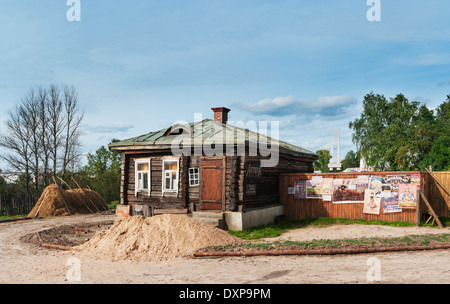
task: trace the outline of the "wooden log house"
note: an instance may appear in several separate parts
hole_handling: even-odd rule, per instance
[[[221,213],[244,212],[279,205],[279,177],[281,173],[313,173],[313,161],[317,159],[317,155],[307,150],[269,137],[247,129],[227,124],[229,108],[212,108],[215,120],[207,119],[188,124],[177,124],[161,130],[111,144],[108,148],[122,153],[121,194],[121,204],[130,205],[132,214],[145,214],[211,212]],[[262,154],[259,148],[265,146],[266,150]],[[274,164],[267,166],[265,162]]]

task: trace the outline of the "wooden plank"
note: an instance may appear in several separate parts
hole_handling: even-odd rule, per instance
[[[438,178],[432,173],[434,172],[432,172],[427,169],[426,169],[427,171],[437,184],[445,191],[447,195],[450,195],[450,190],[448,190],[446,186],[442,184]]]
[[[425,196],[421,190],[420,193],[422,199],[423,199],[429,210],[435,219],[438,224],[440,228],[444,228],[442,224],[439,219],[439,218],[434,211],[430,204]]]
[[[52,176],[53,178],[53,180],[56,185],[58,189],[59,194],[60,194],[64,204],[69,215],[71,215],[71,213],[69,209],[63,196],[63,194],[61,190],[59,185],[57,184],[54,176]]]
[[[421,215],[420,208],[420,190],[417,190],[416,193],[416,218],[415,225],[418,227],[420,224],[420,219]]]

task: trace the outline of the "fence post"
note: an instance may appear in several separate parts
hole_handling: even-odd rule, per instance
[[[421,215],[420,206],[420,190],[416,190],[416,221],[415,225],[419,227],[421,218],[420,220]]]

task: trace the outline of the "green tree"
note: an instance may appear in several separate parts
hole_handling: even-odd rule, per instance
[[[353,150],[349,150],[351,151],[348,151],[345,157],[341,162],[342,168],[342,170],[344,170],[348,168],[358,168],[360,165],[360,159],[359,154],[353,151]]]
[[[432,112],[424,105],[420,105],[417,101],[410,102],[404,95],[399,94],[388,101],[383,95],[371,93],[364,96],[363,107],[363,111],[361,117],[349,123],[349,126],[354,132],[351,138],[357,147],[359,155],[364,158],[368,166],[372,166],[377,170],[391,170],[395,171],[408,170],[412,170],[424,166],[426,157],[436,136],[435,127],[435,119]]]
[[[436,138],[432,144],[430,151],[425,160],[424,163],[427,166],[431,166],[434,171],[445,171],[450,170],[450,95],[448,95],[447,100],[442,103],[436,110],[436,120],[435,124],[436,132]]]
[[[324,172],[329,172],[329,170],[328,165],[331,158],[330,151],[326,150],[319,150],[315,152],[317,153],[319,157],[313,164],[314,168],[314,170]]]
[[[450,136],[440,135],[433,144],[427,158],[428,163],[434,171],[446,171],[450,170]]]
[[[119,200],[120,196],[121,159],[121,154],[115,151],[111,151],[103,145],[93,154],[88,154],[87,159],[88,162],[86,166],[82,168],[80,173],[85,181],[88,183],[91,189],[96,191],[105,198],[109,202]],[[111,143],[117,142],[119,140],[112,140]]]

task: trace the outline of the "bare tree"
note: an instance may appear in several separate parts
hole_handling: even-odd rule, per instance
[[[41,159],[43,163],[42,175],[43,179],[44,186],[48,185],[49,169],[50,150],[49,127],[49,116],[47,111],[48,105],[48,91],[40,87],[38,91],[39,111],[39,132],[42,149]]]
[[[81,134],[80,127],[84,115],[85,114],[78,109],[78,95],[74,87],[70,87],[66,86],[64,89],[64,99],[65,121],[65,132],[63,152],[62,169],[62,175],[64,179],[68,165],[74,161],[82,155],[79,152],[79,148],[81,144],[79,139]]]
[[[51,85],[49,89],[49,100],[47,106],[49,129],[49,140],[50,158],[53,162],[52,176],[56,177],[58,160],[58,152],[63,142],[62,136],[64,129],[64,124],[62,110],[62,102],[60,98],[60,92],[59,88],[55,85]]]
[[[26,126],[24,119],[20,115],[20,107],[16,106],[13,110],[8,112],[8,118],[6,122],[6,134],[0,134],[0,145],[11,152],[0,156],[15,172],[23,172],[25,176],[25,186],[27,194],[30,194],[29,184],[30,176],[30,168],[31,150],[29,142],[30,133]]]
[[[40,160],[42,147],[41,138],[39,133],[40,119],[39,101],[36,97],[34,89],[31,89],[24,99],[22,100],[22,104],[18,107],[19,114],[28,132],[29,138],[28,137],[29,143],[30,152],[31,154],[30,163],[33,174],[33,183],[35,188],[35,192],[38,193],[39,191],[39,179],[41,178],[40,165]]]
[[[57,85],[52,85],[47,89],[40,88],[37,90],[31,89],[18,105],[10,112],[6,124],[6,134],[0,134],[0,146],[6,148],[9,153],[0,156],[4,160],[16,171],[24,173],[27,183],[26,187],[27,193],[30,193],[29,184],[33,174],[33,181],[34,189],[38,194],[41,180],[43,184],[45,186],[50,173],[55,177],[60,170],[64,177],[69,168],[73,168],[81,156],[80,149],[80,140],[81,132],[80,127],[84,114],[79,108],[77,91],[72,87],[65,86],[62,91]]]

